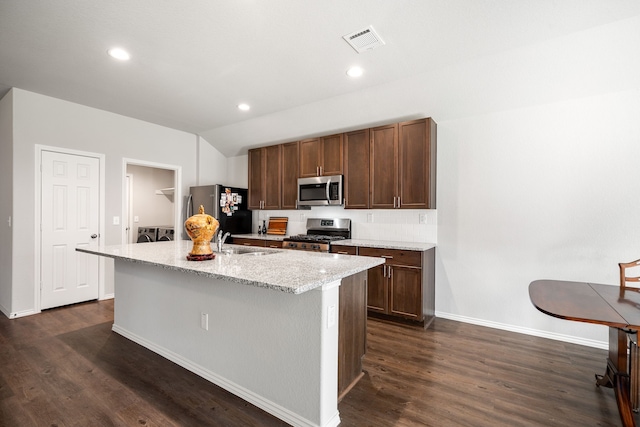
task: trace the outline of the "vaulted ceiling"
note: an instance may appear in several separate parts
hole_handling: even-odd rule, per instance
[[[0,97],[12,86],[208,137],[211,130],[408,77],[476,58],[561,36],[639,14],[640,2],[635,0],[217,0],[1,0],[0,5]],[[386,44],[359,54],[347,44],[342,36],[372,25]],[[115,61],[106,52],[115,45],[130,51],[130,61]],[[238,146],[209,141],[225,155],[236,155]],[[356,64],[364,69],[363,76],[355,80],[345,75],[348,68]],[[251,105],[249,112],[236,109],[241,102]]]

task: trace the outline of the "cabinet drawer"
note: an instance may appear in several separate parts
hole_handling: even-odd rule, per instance
[[[331,246],[331,253],[343,254],[352,255],[356,255],[358,254],[357,247],[353,246],[345,246],[339,245],[341,246]]]
[[[267,245],[265,240],[256,239],[244,238],[233,238],[232,243],[235,244],[240,245],[253,246],[266,247]]]
[[[412,251],[392,249],[375,248],[365,247],[360,247],[358,253],[361,256],[382,257],[386,259],[386,263],[390,265],[401,265],[418,267],[422,267],[422,253],[418,251]]]

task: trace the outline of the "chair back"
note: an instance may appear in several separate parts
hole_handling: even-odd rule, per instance
[[[619,263],[620,273],[620,284],[621,292],[627,290],[631,290],[640,292],[640,288],[637,286],[629,286],[628,283],[640,283],[640,276],[631,276],[627,270],[636,267],[640,266],[640,259],[634,261],[626,263]],[[640,270],[637,271],[640,273]]]

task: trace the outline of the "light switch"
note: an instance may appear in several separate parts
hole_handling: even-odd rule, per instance
[[[113,225],[118,225],[120,224],[120,220],[119,216],[114,216],[113,219]]]
[[[139,221],[139,216],[134,216],[134,223],[138,223]]]

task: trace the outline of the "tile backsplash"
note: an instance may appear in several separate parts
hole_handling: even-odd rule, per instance
[[[437,243],[437,210],[410,210],[406,209],[388,210],[363,210],[345,209],[341,207],[314,207],[309,210],[269,210],[253,211],[253,232],[256,233],[263,220],[268,223],[269,217],[288,217],[287,235],[306,234],[306,218],[350,218],[352,223],[352,239],[368,239],[384,241],[418,242]]]

